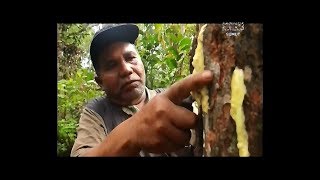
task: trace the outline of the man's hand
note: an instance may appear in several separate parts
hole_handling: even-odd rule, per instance
[[[152,153],[172,152],[182,148],[183,147],[188,144],[191,136],[190,129],[195,127],[196,123],[196,115],[192,112],[183,107],[179,106],[185,98],[186,98],[190,95],[190,91],[198,90],[211,82],[213,77],[210,71],[206,71],[202,73],[190,75],[174,84],[164,92],[159,94],[153,98],[138,112],[131,118],[127,125],[129,126],[134,146],[138,149],[142,149]]]

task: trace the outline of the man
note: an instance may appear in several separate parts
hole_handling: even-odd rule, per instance
[[[212,81],[212,76],[210,72],[189,76],[182,80],[174,84],[165,91],[158,94],[153,90],[149,90],[145,85],[145,72],[144,67],[134,43],[138,35],[139,30],[137,26],[132,24],[120,24],[116,25],[109,25],[100,30],[95,34],[90,47],[90,54],[92,62],[96,72],[95,80],[107,96],[91,101],[84,109],[79,121],[79,126],[77,130],[77,138],[71,152],[71,156],[172,156],[185,155],[185,147],[188,147],[191,135],[190,130],[196,126],[196,115],[191,111],[181,106],[182,101],[190,95],[190,91],[198,90]]]

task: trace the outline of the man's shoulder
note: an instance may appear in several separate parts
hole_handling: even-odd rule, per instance
[[[107,98],[104,96],[100,96],[102,97],[98,97],[88,100],[86,104],[85,103],[85,108],[87,108],[99,113],[100,115],[100,112],[104,110],[105,107],[108,102],[107,103]]]
[[[86,106],[91,106],[103,103],[106,99],[106,97],[104,96],[99,96],[101,97],[97,97],[90,99],[86,102]]]

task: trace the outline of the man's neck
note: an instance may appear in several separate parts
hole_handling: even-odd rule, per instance
[[[141,102],[140,102],[135,106],[139,109],[141,109],[147,102],[147,95],[145,90],[143,94],[142,93],[142,98]]]

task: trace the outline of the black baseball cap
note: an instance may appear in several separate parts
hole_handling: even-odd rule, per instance
[[[98,57],[102,51],[104,47],[108,44],[119,41],[126,42],[130,42],[128,43],[134,44],[139,34],[139,29],[137,25],[131,24],[108,24],[103,27],[103,28],[96,32],[91,43],[90,48],[90,56],[93,63],[94,65],[96,62]]]

